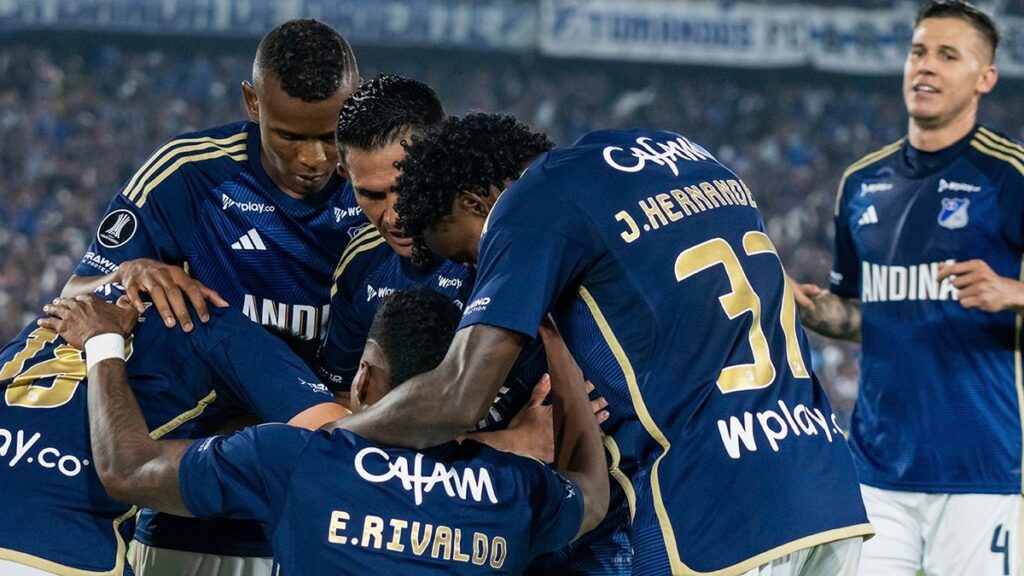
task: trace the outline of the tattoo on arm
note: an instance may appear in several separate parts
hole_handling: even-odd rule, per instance
[[[852,298],[844,298],[829,292],[824,292],[814,298],[814,309],[800,309],[801,322],[807,328],[821,335],[835,339],[859,342],[861,338],[861,316],[859,300]]]
[[[178,471],[181,458],[191,441],[180,440],[158,441],[151,438],[141,411],[129,386],[125,361],[113,359],[100,362],[90,370],[88,405],[90,420],[91,445],[97,473],[112,498],[180,515],[191,515],[181,498],[178,480]]]

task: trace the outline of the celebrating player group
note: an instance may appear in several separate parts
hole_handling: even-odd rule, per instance
[[[337,31],[314,19],[290,20],[264,36],[242,91],[249,120],[175,137],[155,151],[114,196],[90,246],[61,295],[0,352],[0,576],[282,576],[336,574],[518,574],[820,576],[1023,575],[1021,317],[1024,303],[1024,146],[977,121],[980,97],[996,87],[998,32],[990,17],[966,2],[936,0],[918,12],[904,69],[903,96],[909,118],[906,136],[836,174],[835,262],[827,290],[787,276],[758,210],[758,183],[731,171],[700,144],[666,126],[592,132],[565,148],[506,114],[448,116],[433,89],[415,80],[386,74],[362,83],[353,50]],[[849,432],[842,430],[812,368],[805,327],[828,337],[862,342],[860,391]]]

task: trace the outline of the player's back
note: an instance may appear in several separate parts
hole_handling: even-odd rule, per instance
[[[556,301],[556,317],[574,354],[609,404],[612,416],[606,426],[621,453],[620,469],[628,476],[635,516],[632,528],[635,573],[702,572],[724,569],[735,574],[797,549],[845,537],[869,533],[849,452],[823,392],[810,372],[808,348],[783,271],[747,185],[702,148],[672,132],[636,131],[593,132],[569,148],[542,155],[498,200],[484,236],[484,252],[491,234],[531,235],[538,227],[563,239],[563,289]],[[474,298],[469,307],[491,305]],[[532,214],[531,222],[522,222],[521,214]]]
[[[0,407],[0,494],[4,495],[0,520],[0,558],[59,573],[79,574],[74,569],[116,575],[131,572],[125,563],[125,545],[133,533],[135,508],[108,497],[96,474],[91,457],[87,403],[87,374],[82,352],[66,344],[57,334],[32,323],[0,351],[0,388],[5,394]],[[133,338],[125,345],[130,357],[128,376],[147,423],[156,438],[170,434],[189,421],[189,415],[213,401],[210,374],[189,367],[193,351],[178,331],[167,330],[153,309],[144,314]]]
[[[348,431],[314,432],[272,424],[253,427],[231,437],[219,437],[195,444],[181,460],[182,497],[193,514],[211,510],[261,520],[274,545],[276,568],[282,574],[477,574],[519,574],[533,555],[568,543],[579,530],[583,511],[582,497],[575,485],[536,460],[496,450],[470,440],[449,443],[421,452],[375,445]]]

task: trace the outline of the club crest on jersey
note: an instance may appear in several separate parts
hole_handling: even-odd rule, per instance
[[[939,225],[949,229],[953,230],[965,227],[969,221],[968,208],[970,204],[970,200],[965,198],[943,198],[941,202],[942,208],[937,220]]]
[[[103,246],[109,248],[116,248],[122,246],[132,239],[137,229],[138,221],[134,213],[126,209],[120,209],[112,212],[104,218],[99,227],[97,234],[97,240]]]
[[[369,222],[361,225],[349,228],[347,232],[350,238],[350,239],[354,239],[356,235],[369,225]],[[340,220],[337,221],[340,222]]]

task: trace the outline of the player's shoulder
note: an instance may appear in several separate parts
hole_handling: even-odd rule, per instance
[[[897,158],[896,154],[900,151],[907,138],[903,137],[863,156],[848,166],[844,171],[840,179],[835,204],[835,213],[838,215],[844,199],[849,197],[843,193],[848,183],[857,180],[859,177],[869,175],[872,171],[876,171],[892,162]]]
[[[121,193],[141,209],[154,191],[169,188],[186,188],[175,192],[186,192],[190,181],[201,182],[204,187],[230,179],[246,167],[250,154],[259,154],[258,150],[249,151],[250,142],[259,140],[251,137],[259,128],[251,122],[236,122],[200,131],[183,133],[166,142],[153,152],[125,185]],[[196,174],[202,174],[202,178],[188,178]]]
[[[391,256],[398,257],[387,243],[373,224],[367,224],[352,235],[352,239],[341,254],[334,272],[334,280],[335,288],[349,279],[357,277],[361,278],[375,270]]]
[[[970,144],[970,151],[984,161],[1009,169],[1010,173],[1018,179],[1024,177],[1024,144],[1019,140],[984,126],[979,126],[972,136]]]

